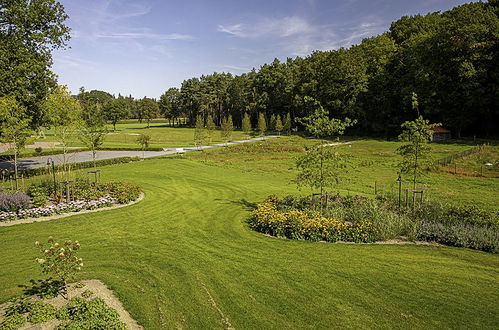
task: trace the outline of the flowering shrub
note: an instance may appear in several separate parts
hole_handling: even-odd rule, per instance
[[[43,216],[47,216],[72,212],[78,212],[84,210],[90,210],[113,205],[118,202],[116,199],[109,196],[104,196],[97,200],[89,201],[80,200],[43,207],[39,207],[20,210],[16,212],[0,212],[0,221],[5,221],[30,218],[38,218]]]
[[[275,196],[270,196],[258,205],[249,222],[250,227],[257,231],[274,236],[296,239],[303,239],[316,241],[321,240],[332,242],[338,241],[363,242],[372,242],[377,240],[378,236],[378,231],[372,223],[367,221],[361,221],[358,223],[353,223],[342,221],[336,218],[322,216],[319,212],[305,212],[301,210],[279,211],[277,205],[279,199]]]
[[[0,210],[10,212],[16,211],[27,208],[31,205],[31,200],[29,196],[21,192],[18,192],[14,194],[8,194],[0,193]]]
[[[53,238],[49,236],[47,243],[50,245],[46,247],[40,242],[35,242],[35,247],[39,249],[42,258],[35,258],[36,262],[41,266],[43,273],[48,274],[55,277],[55,280],[61,283],[61,293],[66,293],[66,285],[67,281],[73,278],[83,265],[82,258],[79,258],[76,254],[80,247],[80,243],[77,241],[66,240],[63,244],[55,243]]]

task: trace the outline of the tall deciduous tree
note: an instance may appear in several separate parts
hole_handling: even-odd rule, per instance
[[[64,48],[70,37],[69,29],[64,23],[68,17],[59,1],[49,0],[43,0],[31,1],[27,0],[7,1],[0,1],[0,97],[9,95],[15,97],[18,102],[26,108],[27,114],[31,119],[31,126],[35,128],[42,124],[41,120],[46,117],[42,114],[41,104],[51,89],[56,86],[56,77],[50,70],[52,63],[52,50]]]
[[[288,112],[286,115],[286,117],[283,124],[283,130],[289,134],[290,134],[292,125],[292,121],[290,113]]]

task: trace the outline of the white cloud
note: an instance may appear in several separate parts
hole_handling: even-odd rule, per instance
[[[194,38],[189,35],[179,34],[175,33],[169,34],[145,33],[137,32],[121,32],[123,33],[115,32],[117,33],[99,34],[96,35],[97,38],[104,38],[127,39],[143,39],[166,40],[189,40]]]
[[[254,24],[239,23],[231,25],[219,25],[217,29],[220,32],[227,33],[237,37],[244,38],[276,37],[286,37],[308,33],[315,31],[317,27],[310,25],[305,19],[295,16],[284,17],[276,19],[266,18],[257,22]]]

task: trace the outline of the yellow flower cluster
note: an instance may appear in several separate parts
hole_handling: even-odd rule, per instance
[[[364,221],[354,224],[337,219],[325,217],[317,212],[312,212],[308,213],[300,210],[294,210],[283,212],[278,210],[277,206],[278,198],[275,196],[270,196],[257,206],[253,212],[253,216],[249,222],[252,229],[264,233],[275,236],[299,239],[305,239],[317,241],[321,240],[334,242],[339,240],[343,241],[362,242],[371,242],[376,240],[379,232],[371,222]]]

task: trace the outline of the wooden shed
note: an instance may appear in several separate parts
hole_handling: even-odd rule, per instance
[[[433,131],[433,136],[432,141],[435,142],[439,142],[449,140],[451,137],[451,131],[443,127],[434,127],[430,129]]]

